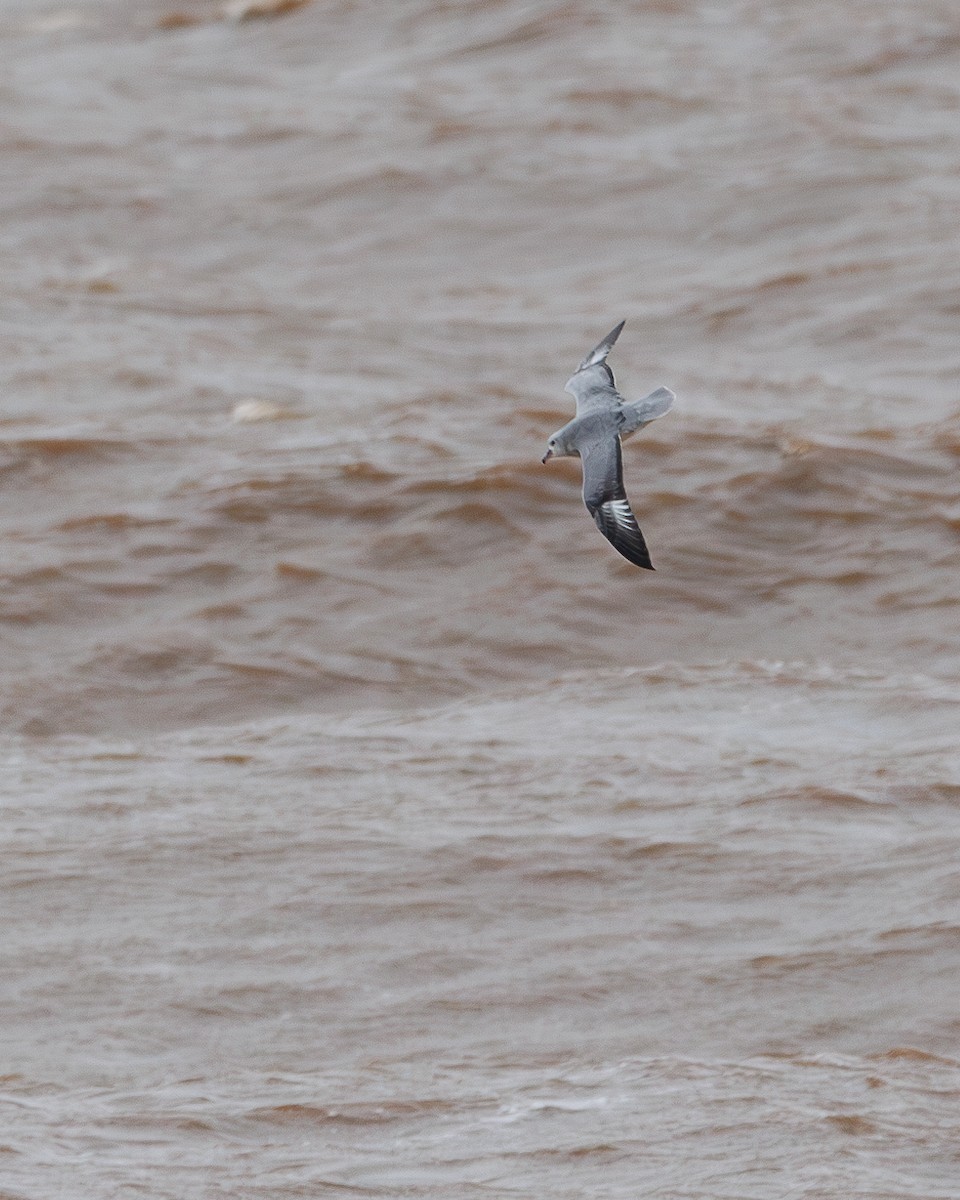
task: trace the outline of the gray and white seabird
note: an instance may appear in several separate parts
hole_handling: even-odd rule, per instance
[[[578,456],[582,459],[584,503],[600,530],[618,552],[637,566],[653,570],[647,548],[623,487],[621,441],[668,411],[674,402],[674,393],[663,386],[639,401],[628,402],[616,391],[613,373],[605,361],[626,322],[621,321],[583,360],[564,388],[576,399],[576,416],[549,439],[543,464],[553,457]]]

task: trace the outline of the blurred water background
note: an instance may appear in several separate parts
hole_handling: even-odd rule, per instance
[[[404,0],[225,5],[199,0],[4,0],[0,6],[0,368],[2,831],[0,842],[0,1197],[4,1200],[343,1196],[581,1200],[958,1197],[960,1082],[960,599],[960,14],[953,0]],[[539,463],[547,436],[571,415],[563,383],[583,354],[621,317],[628,323],[611,360],[626,396],[672,386],[678,407],[624,448],[627,486],[658,570],[641,573],[614,554],[582,509],[576,462]]]

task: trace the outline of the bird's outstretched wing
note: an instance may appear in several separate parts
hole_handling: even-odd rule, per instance
[[[625,325],[624,319],[589,353],[583,359],[576,370],[581,371],[596,364],[603,363],[607,357]]]
[[[613,372],[607,364],[606,359],[624,326],[626,321],[621,321],[582,361],[565,386],[565,390],[576,398],[578,416],[589,410],[613,407],[623,399],[616,390]]]
[[[600,530],[619,553],[637,566],[650,570],[654,569],[641,531],[623,489],[621,450],[619,436],[613,434],[581,444],[580,449],[583,471],[583,496],[585,504]]]

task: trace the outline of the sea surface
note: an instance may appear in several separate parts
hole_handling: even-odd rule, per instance
[[[960,1195],[960,7],[947,0],[0,0],[0,1200],[276,1200],[340,1196],[399,1200],[956,1200]],[[573,412],[562,385],[586,351],[622,318],[628,321],[609,362],[628,398],[671,386],[676,408],[624,447],[625,482],[657,570],[642,573],[615,554],[583,509],[576,461],[540,462],[548,438]]]

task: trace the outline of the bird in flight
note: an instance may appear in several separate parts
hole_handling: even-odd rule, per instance
[[[576,399],[576,416],[550,438],[543,463],[554,457],[579,456],[582,462],[584,503],[600,530],[620,554],[639,567],[654,570],[643,536],[625,493],[623,482],[621,441],[668,411],[673,405],[675,394],[666,387],[659,388],[641,400],[628,402],[615,389],[613,373],[605,361],[626,322],[621,321],[582,361],[564,387]]]

